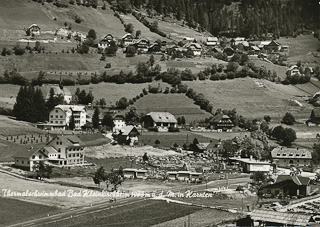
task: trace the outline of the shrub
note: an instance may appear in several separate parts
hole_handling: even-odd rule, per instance
[[[179,132],[180,131],[179,128],[177,128],[170,126],[168,129],[169,132]]]

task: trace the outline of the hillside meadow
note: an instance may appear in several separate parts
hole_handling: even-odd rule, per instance
[[[247,118],[263,118],[264,115],[269,115],[274,118],[280,119],[287,112],[292,112],[295,116],[304,118],[309,115],[312,108],[312,105],[306,103],[303,98],[295,97],[298,95],[308,95],[307,93],[293,86],[288,86],[274,83],[264,80],[258,80],[250,78],[241,78],[237,79],[220,81],[195,81],[186,83],[189,87],[193,88],[197,91],[203,93],[207,99],[211,101],[215,110],[219,108],[224,109],[231,109],[236,108],[237,112]],[[265,87],[259,88],[255,82],[259,82],[264,83]],[[303,106],[299,107],[295,100],[299,101]]]

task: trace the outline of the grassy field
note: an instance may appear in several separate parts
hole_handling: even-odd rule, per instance
[[[137,107],[138,113],[146,114],[150,112],[169,112],[175,116],[176,118],[180,116],[185,116],[187,124],[192,122],[202,120],[212,115],[200,109],[200,107],[194,104],[193,101],[183,94],[148,94],[134,103],[134,106]]]
[[[213,102],[214,110],[219,108],[224,109],[231,109],[236,108],[238,113],[248,118],[261,118],[265,115],[269,115],[274,118],[282,118],[285,112],[291,112],[298,118],[305,118],[309,116],[312,107],[303,100],[305,99],[294,97],[297,95],[307,95],[306,93],[293,86],[286,86],[281,84],[277,84],[264,80],[257,80],[250,78],[246,78],[242,79],[238,79],[221,81],[201,81],[187,82],[187,85],[195,90],[204,94],[206,98]],[[259,81],[265,84],[266,88],[259,88],[254,81]],[[304,105],[300,108],[293,100],[297,100]]]
[[[105,226],[116,227],[120,226],[125,227],[145,227],[150,226],[161,223],[191,214],[197,211],[201,210],[201,208],[174,204],[161,201],[147,200],[143,201],[118,208],[108,210],[86,215],[80,216],[76,218],[66,220],[63,222],[63,226]],[[47,226],[61,226],[61,222],[57,222],[56,224],[50,224]]]
[[[7,226],[12,224],[34,219],[38,217],[42,217],[47,215],[47,213],[57,212],[55,211],[59,210],[55,207],[42,205],[40,204],[36,204],[9,198],[0,197],[0,226]]]
[[[160,142],[159,147],[162,148],[167,148],[171,147],[176,143],[180,146],[182,146],[185,142],[187,145],[193,142],[194,138],[197,138],[200,143],[209,143],[211,139],[202,135],[197,135],[190,132],[182,132],[172,133],[158,132],[160,133],[154,132],[145,132],[139,137],[139,141],[143,144],[154,146],[155,146],[155,140],[159,140]]]

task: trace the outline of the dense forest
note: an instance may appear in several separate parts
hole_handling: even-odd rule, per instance
[[[168,17],[173,17],[179,20],[184,20],[190,26],[202,30],[206,30],[210,32],[214,35],[225,35],[230,37],[241,36],[248,38],[251,36],[263,37],[266,33],[271,33],[276,36],[295,36],[306,30],[312,30],[319,29],[320,23],[319,14],[320,16],[320,6],[318,0],[116,0],[117,11],[129,12],[134,9],[146,9],[149,15]],[[109,0],[114,5],[115,1]]]

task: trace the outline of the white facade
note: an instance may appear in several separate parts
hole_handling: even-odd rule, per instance
[[[51,112],[50,110],[49,119],[49,123],[52,124],[63,127],[65,126],[69,126],[70,120],[73,113],[75,125],[75,128],[79,129],[80,128],[86,124],[86,110],[84,106],[72,105],[57,105]]]
[[[113,119],[113,133],[119,133],[122,128],[126,126],[126,124],[124,118],[117,117]]]

